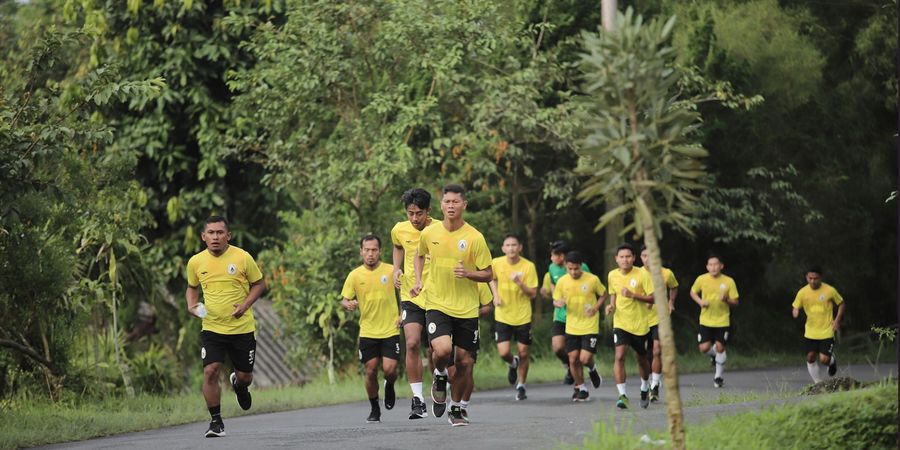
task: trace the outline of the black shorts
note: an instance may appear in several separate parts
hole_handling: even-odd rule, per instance
[[[401,322],[403,326],[410,324],[419,324],[421,328],[420,345],[424,347],[428,347],[428,337],[426,329],[425,310],[410,301],[403,301],[401,304]]]
[[[805,349],[807,353],[814,352],[827,355],[832,357],[834,344],[834,339],[832,338],[820,340],[816,340],[807,338],[804,338],[805,344]]]
[[[256,341],[254,332],[233,335],[216,333],[205,329],[201,334],[201,355],[204,367],[212,363],[224,363],[227,354],[236,372],[252,373],[255,360]]]
[[[632,334],[619,328],[614,328],[613,332],[614,344],[616,347],[620,346],[627,345],[634,349],[637,354],[643,356],[647,354],[650,342],[650,333],[641,336]]]
[[[578,350],[584,350],[596,354],[599,338],[597,334],[577,335],[565,334],[566,342],[565,347],[567,353]]]
[[[359,337],[359,358],[360,362],[364,363],[374,358],[380,357],[398,360],[400,356],[400,346],[399,335],[381,339]]]
[[[711,342],[721,342],[725,345],[728,342],[730,327],[708,327],[700,325],[698,336],[698,343]]]
[[[531,324],[529,323],[515,326],[506,324],[501,322],[496,322],[495,340],[497,343],[510,341],[514,335],[518,343],[526,345],[531,345],[532,341]]]
[[[433,342],[434,339],[443,336],[451,336],[453,345],[473,353],[479,349],[479,339],[478,318],[458,318],[450,316],[438,310],[430,310],[426,312],[426,319],[429,342]]]
[[[563,335],[561,336],[565,336],[565,331],[566,323],[564,322],[554,320],[551,329],[551,336],[553,337]]]
[[[650,336],[650,340],[655,341],[660,341],[658,329],[658,325],[654,325],[650,327],[650,331],[649,336]]]

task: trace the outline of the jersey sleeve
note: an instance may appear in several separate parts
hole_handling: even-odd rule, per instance
[[[679,286],[679,284],[672,270],[668,270],[667,272],[667,276],[665,281],[666,283],[666,287],[669,289],[673,289]]]
[[[649,295],[653,294],[654,290],[652,279],[650,275],[649,271],[644,270],[641,278],[642,288],[645,294],[645,295]]]
[[[523,281],[527,287],[532,288],[538,288],[538,278],[537,274],[536,269],[533,263],[529,263],[529,264],[525,272],[524,279]]]
[[[493,295],[490,288],[488,287],[487,283],[478,283],[479,298],[480,304],[483,306],[488,304],[493,301]]]
[[[259,281],[263,278],[262,274],[256,262],[250,254],[246,252],[245,258],[246,276],[249,283],[251,284],[255,283]]]
[[[832,289],[833,293],[833,301],[835,305],[839,305],[839,304],[843,303],[843,299],[836,289]]]
[[[555,289],[553,291],[552,296],[553,300],[557,300],[562,299],[562,294],[561,294],[563,290],[562,287],[563,287],[565,283],[565,279],[561,278],[558,282]]]
[[[542,281],[542,287],[549,289],[550,289],[551,281],[551,277],[549,271],[545,273],[545,274]]]
[[[355,285],[354,274],[352,271],[347,277],[344,283],[343,287],[341,291],[341,297],[348,299],[354,299],[356,296],[355,289]]]
[[[195,257],[190,258],[186,267],[186,276],[189,287],[195,288],[199,286],[199,278],[197,274],[197,262]]]
[[[732,278],[729,282],[729,290],[728,294],[729,298],[735,300],[739,299],[739,294],[737,289],[736,284]]]
[[[595,283],[594,289],[594,293],[599,297],[605,295],[607,291],[606,286],[604,286],[601,280],[597,276]]]
[[[392,244],[396,247],[402,247],[402,242],[400,238],[398,233],[399,223],[392,228],[390,233]]]
[[[476,244],[473,250],[474,262],[476,266],[479,270],[491,266],[492,262],[491,255],[483,235],[479,235],[476,241]]]
[[[498,275],[496,259],[493,259],[491,262],[492,268],[494,269],[492,272],[492,280],[498,280]]]
[[[802,293],[803,289],[802,289],[798,291],[792,304],[792,308],[799,309],[803,309],[802,300]]]
[[[417,248],[417,253],[420,257],[429,254],[427,243],[429,237],[427,236],[431,233],[428,232],[429,228],[427,226],[422,232],[420,236],[419,242]]]
[[[696,278],[691,288],[691,291],[695,293],[700,294],[702,289],[701,284],[701,279],[702,275]]]

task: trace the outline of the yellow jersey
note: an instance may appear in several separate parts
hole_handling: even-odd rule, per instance
[[[452,232],[447,230],[441,222],[422,230],[417,251],[420,256],[431,256],[431,269],[425,289],[427,293],[425,297],[425,310],[438,310],[452,317],[461,318],[478,318],[479,301],[478,283],[468,279],[454,277],[453,269],[460,262],[470,271],[491,267],[491,256],[483,235],[468,223],[464,223],[460,228]]]
[[[701,298],[709,303],[709,307],[705,308],[701,308],[700,325],[708,327],[726,327],[730,326],[730,306],[720,298],[727,291],[729,299],[738,300],[739,296],[734,280],[725,274],[721,274],[717,277],[713,277],[708,273],[697,277],[690,291],[697,293]]]
[[[844,301],[841,295],[830,285],[823,283],[818,289],[814,290],[808,285],[799,290],[792,305],[793,308],[804,310],[807,317],[804,336],[809,339],[820,340],[834,338],[834,331],[832,325],[834,318],[834,306],[839,305]]]
[[[479,299],[480,306],[485,306],[493,302],[493,294],[487,283],[478,283],[478,287]]]
[[[666,300],[668,303],[668,291],[671,289],[677,288],[679,284],[672,271],[668,268],[662,267],[661,270],[665,285]],[[649,311],[648,318],[648,326],[652,327],[658,325],[659,321],[659,317],[654,304],[649,304],[648,311]],[[652,281],[652,276],[649,272],[649,268],[641,268],[648,273]]]
[[[611,296],[615,295],[615,309],[613,313],[613,327],[620,329],[637,336],[642,336],[649,333],[649,326],[648,319],[650,311],[646,302],[642,302],[633,298],[624,297],[621,293],[623,288],[627,288],[630,292],[641,295],[652,295],[654,289],[649,272],[639,267],[633,267],[628,273],[624,274],[618,269],[611,270],[608,275],[608,281]]]
[[[262,276],[260,269],[248,252],[230,244],[227,249],[218,257],[205,250],[191,257],[188,262],[186,271],[188,285],[192,287],[201,287],[204,301],[208,314],[202,321],[202,329],[221,334],[241,334],[255,332],[255,321],[251,307],[239,318],[235,319],[232,315],[235,304],[243,303],[249,293],[250,285],[261,280]]]
[[[565,333],[571,335],[586,335],[599,333],[599,322],[600,312],[589,317],[586,314],[586,309],[595,305],[600,297],[604,296],[607,292],[606,288],[597,276],[586,272],[577,279],[573,279],[568,273],[557,280],[553,294],[554,301],[562,299],[566,301],[566,324]]]
[[[392,280],[393,266],[380,261],[377,267],[371,270],[362,265],[351,271],[345,280],[341,294],[345,299],[357,299],[360,313],[359,336],[364,338],[381,339],[399,335],[397,324],[399,314],[395,291]]]
[[[493,278],[497,283],[497,290],[501,300],[501,304],[495,308],[495,320],[513,326],[523,325],[531,322],[532,316],[531,298],[512,280],[512,275],[517,274],[525,285],[530,288],[538,288],[538,279],[535,265],[525,258],[520,257],[516,264],[510,264],[506,256],[492,259]]]
[[[410,297],[410,291],[415,282],[414,260],[419,241],[420,236],[422,232],[414,227],[409,220],[403,222],[399,222],[391,229],[391,238],[392,242],[395,247],[402,247],[404,251],[403,272],[401,279],[400,297],[401,301],[409,301],[424,309],[425,307],[425,295],[422,293],[416,297]],[[423,269],[422,279],[424,287],[430,270],[430,258],[426,257],[425,265]],[[440,222],[433,219],[427,227]]]

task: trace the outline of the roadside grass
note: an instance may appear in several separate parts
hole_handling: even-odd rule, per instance
[[[743,450],[784,449],[880,449],[897,448],[898,418],[898,386],[896,380],[887,380],[866,388],[818,396],[802,403],[770,405],[761,410],[724,416],[707,423],[686,428],[686,447],[692,449],[739,449]],[[596,423],[593,431],[585,440],[582,448],[592,450],[655,449],[668,447],[669,435],[662,430],[640,435],[633,433],[628,424],[619,427],[610,419]]]

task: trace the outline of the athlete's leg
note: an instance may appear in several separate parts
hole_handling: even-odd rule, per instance
[[[577,386],[583,385],[584,381],[583,367],[581,363],[580,354],[580,349],[576,349],[568,352],[569,362],[569,368],[574,380],[574,384]]]
[[[418,323],[408,323],[403,326],[405,341],[406,352],[405,361],[405,369],[407,377],[409,383],[421,383],[422,379],[423,367],[421,353],[421,337],[423,326]]]
[[[211,407],[220,405],[220,400],[221,390],[219,384],[219,373],[222,363],[216,362],[205,365],[204,369],[204,374],[202,390],[207,407]]]
[[[502,360],[508,364],[512,364],[513,360],[512,354],[510,350],[511,345],[510,344],[510,340],[506,340],[502,342],[497,342],[497,347],[498,353]]]
[[[470,392],[474,389],[473,376],[473,371],[474,361],[469,351],[458,347],[456,350],[456,358],[454,366],[456,369],[454,375],[451,379],[451,384],[453,388],[451,391],[451,397],[452,401],[457,403],[461,401],[466,392]]]
[[[615,348],[614,365],[613,369],[614,379],[616,384],[624,384],[626,379],[625,362],[625,357],[628,346],[626,345],[616,345]]]
[[[365,389],[369,399],[373,399],[378,397],[379,390],[377,377],[378,361],[379,358],[374,357],[364,362],[365,377],[364,382]]]
[[[517,343],[519,359],[518,368],[518,383],[522,385],[526,383],[529,365],[529,345],[521,343]]]

